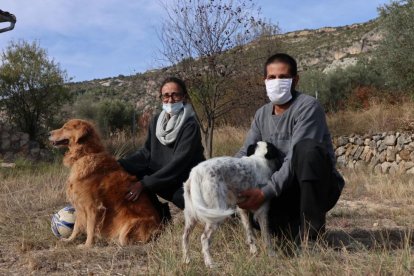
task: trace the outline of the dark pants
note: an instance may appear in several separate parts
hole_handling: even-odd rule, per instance
[[[158,199],[157,195],[166,200],[171,202],[179,208],[184,210],[184,192],[182,183],[178,183],[167,186],[161,190],[155,192],[148,189],[145,189],[151,200],[154,206],[160,214],[162,219],[164,219],[167,221],[171,219],[169,208],[167,203],[162,204]],[[149,169],[136,170],[138,169],[130,169],[133,167],[125,160],[118,160],[121,166],[129,173],[136,176],[139,181],[146,175],[150,175],[155,172]]]
[[[269,226],[273,234],[277,236],[290,239],[307,237],[314,240],[325,228],[326,212],[334,206],[339,198],[341,192],[335,174],[333,174],[333,164],[324,145],[315,141],[310,139],[306,139],[296,144],[293,149],[293,154],[291,162],[294,174],[293,179],[289,185],[279,196],[272,199],[270,204],[269,217]]]

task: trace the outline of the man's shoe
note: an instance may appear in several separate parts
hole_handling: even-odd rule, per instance
[[[167,202],[161,204],[161,219],[162,223],[166,225],[171,221],[172,217],[171,215],[169,206]]]

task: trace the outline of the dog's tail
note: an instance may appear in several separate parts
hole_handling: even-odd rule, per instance
[[[224,195],[214,187],[203,182],[203,176],[195,170],[192,170],[189,178],[184,184],[184,190],[185,208],[187,212],[199,220],[209,223],[211,222],[216,223],[221,221],[234,213],[233,209],[227,207],[226,199],[226,195]],[[209,204],[207,204],[204,198],[205,194],[209,194]]]

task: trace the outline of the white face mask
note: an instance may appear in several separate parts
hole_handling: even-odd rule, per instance
[[[292,97],[291,90],[292,82],[292,78],[287,78],[285,79],[277,79],[265,80],[266,89],[267,95],[270,100],[273,104],[281,105],[287,103]]]
[[[162,107],[165,112],[171,115],[175,115],[179,113],[183,108],[184,106],[182,101],[174,103],[163,103],[163,105]]]

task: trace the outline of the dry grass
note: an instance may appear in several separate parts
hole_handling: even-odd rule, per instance
[[[409,130],[414,131],[414,102],[410,101],[392,105],[373,101],[368,109],[356,111],[348,110],[330,114],[327,117],[328,125],[332,135],[348,135],[353,133],[360,134],[385,132],[386,131]]]
[[[224,126],[215,130],[214,135],[214,140],[213,138],[214,145],[213,156],[232,156],[238,152],[243,143],[248,130],[246,129],[237,128],[232,126]]]
[[[202,227],[198,226],[191,238],[191,249],[192,262],[188,265],[182,265],[181,260],[181,237],[183,225],[183,218],[181,214],[176,217],[173,224],[152,247],[149,255],[150,271],[155,274],[183,274],[187,275],[212,274],[247,275],[356,275],[379,274],[410,275],[414,272],[414,239],[413,235],[414,217],[414,179],[403,176],[393,177],[348,171],[344,173],[347,179],[347,184],[340,202],[328,215],[326,243],[320,246],[317,251],[305,251],[298,257],[290,257],[285,255],[276,242],[275,246],[278,250],[278,256],[274,258],[268,258],[262,244],[260,252],[257,256],[251,256],[248,251],[248,247],[244,244],[244,233],[236,219],[229,220],[217,231],[212,244],[213,259],[219,264],[216,269],[208,270],[204,268],[200,242]]]
[[[380,275],[386,274],[401,275],[414,275],[414,241],[413,237],[414,217],[414,179],[406,176],[396,176],[378,175],[366,172],[344,171],[347,183],[340,201],[328,215],[327,226],[326,246],[315,252],[304,251],[299,257],[286,257],[279,249],[277,258],[269,258],[264,252],[262,244],[257,256],[251,256],[244,242],[244,234],[237,219],[230,219],[217,231],[213,239],[212,248],[213,258],[219,264],[216,269],[208,270],[204,268],[199,239],[202,228],[198,226],[191,238],[191,249],[192,262],[188,265],[181,264],[181,239],[183,224],[183,214],[174,209],[174,221],[156,241],[146,245],[136,245],[123,248],[100,241],[95,248],[88,250],[77,249],[76,245],[84,241],[84,237],[79,238],[75,244],[63,244],[54,237],[50,229],[50,215],[65,205],[64,185],[68,172],[59,164],[31,164],[20,161],[16,169],[0,169],[0,252],[0,275],[14,274],[19,275],[33,274],[70,275],[96,274],[101,275],[135,275],[139,274],[162,275],[204,275],[226,274],[233,275]],[[228,127],[217,131],[216,142],[216,155],[233,155],[239,148],[244,138],[245,131]]]

